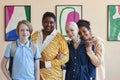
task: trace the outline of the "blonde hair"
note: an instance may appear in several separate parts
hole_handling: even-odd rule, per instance
[[[21,24],[23,24],[27,25],[28,29],[29,27],[30,36],[33,30],[33,28],[30,22],[26,20],[22,20],[18,22],[16,30],[16,32],[19,36],[19,29]]]
[[[74,21],[70,21],[72,22],[67,23],[65,27],[66,29],[67,26],[71,26],[76,28],[77,32],[79,30],[77,25]]]

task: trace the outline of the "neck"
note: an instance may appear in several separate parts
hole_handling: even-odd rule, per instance
[[[20,43],[25,44],[26,44],[28,40],[24,39],[20,39]]]
[[[49,35],[54,31],[49,32],[45,30],[43,30],[43,34],[47,36],[48,35]]]
[[[75,43],[79,43],[80,41],[79,37],[75,37],[77,38],[73,39],[74,44]]]

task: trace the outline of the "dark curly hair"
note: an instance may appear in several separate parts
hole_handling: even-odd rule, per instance
[[[56,17],[53,12],[46,12],[43,14],[42,21],[47,17],[52,17],[56,23]]]
[[[87,28],[88,30],[91,29],[90,26],[90,22],[86,20],[81,20],[83,19],[80,20],[77,22],[78,28],[83,27],[83,26]]]

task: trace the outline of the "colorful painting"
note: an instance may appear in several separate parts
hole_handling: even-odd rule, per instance
[[[31,21],[30,16],[31,18],[31,12],[30,14],[31,7],[28,5],[8,5],[6,6],[5,7],[5,40],[8,41],[14,41],[18,39],[18,35],[16,33],[16,29],[17,23],[21,20],[26,20]]]
[[[120,40],[120,5],[109,5],[108,8],[108,40],[111,41],[115,41]]]
[[[80,19],[82,18],[82,6],[80,5],[56,5],[56,9],[57,23],[57,29],[60,33],[66,37],[68,36],[66,36],[65,27],[66,23],[67,23],[71,21],[75,21],[76,22]]]

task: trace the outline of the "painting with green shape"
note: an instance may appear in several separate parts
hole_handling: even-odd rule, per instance
[[[109,5],[108,8],[108,40],[111,41],[115,41],[120,40],[120,5]]]

